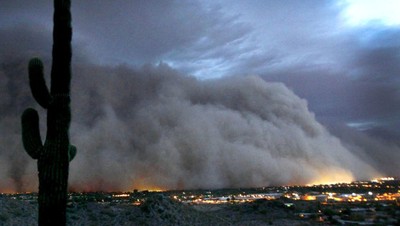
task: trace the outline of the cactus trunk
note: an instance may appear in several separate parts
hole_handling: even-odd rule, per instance
[[[54,0],[54,19],[53,42],[51,77],[51,88],[50,93],[46,85],[43,74],[43,65],[39,59],[35,58],[29,62],[29,73],[30,85],[33,96],[38,103],[47,110],[47,132],[45,142],[43,146],[39,131],[39,118],[36,110],[29,108],[22,114],[22,136],[24,147],[29,155],[33,158],[37,160],[39,176],[39,195],[38,199],[39,207],[39,225],[66,225],[66,209],[69,167],[69,163],[76,154],[76,148],[69,143],[69,128],[71,119],[70,102],[71,58],[72,54],[71,47],[72,30],[71,25],[70,0]]]

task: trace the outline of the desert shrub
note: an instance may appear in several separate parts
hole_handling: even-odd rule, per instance
[[[4,213],[0,213],[0,222],[4,222],[8,221],[9,217],[8,215]]]
[[[79,220],[79,217],[76,215],[71,215],[70,218],[71,220],[75,221]]]

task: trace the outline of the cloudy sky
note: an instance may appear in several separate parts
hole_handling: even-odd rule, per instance
[[[226,0],[188,1],[125,0],[103,1],[72,1],[74,65],[88,63],[97,67],[115,67],[119,65],[129,68],[139,68],[145,65],[167,65],[178,72],[201,81],[212,81],[225,78],[255,75],[269,82],[281,82],[298,96],[306,101],[309,111],[315,114],[316,119],[337,136],[344,140],[354,137],[364,141],[363,137],[342,135],[359,132],[386,142],[399,143],[400,135],[400,17],[396,9],[400,8],[400,2],[395,0],[312,0],[252,1]],[[3,52],[0,61],[4,65],[10,57],[38,55],[50,60],[52,21],[52,1],[46,0],[35,1],[21,0],[7,1],[1,0],[0,15],[0,48]],[[399,150],[397,146],[384,151],[388,153]]]
[[[232,0],[194,1],[93,1],[89,0],[81,2],[73,2],[72,8],[74,31],[74,46],[80,50],[75,50],[96,63],[110,65],[125,64],[137,66],[162,62],[182,72],[204,79],[216,78],[231,75],[254,74],[259,75],[269,81],[282,81],[299,95],[307,100],[319,119],[328,123],[340,122],[360,130],[373,130],[399,135],[400,128],[399,80],[400,66],[400,15],[395,11],[400,5],[397,0],[373,0],[363,1],[357,0],[317,1],[313,0],[297,1],[236,1]],[[51,1],[32,1],[17,0],[3,1],[0,11],[1,29],[27,26],[48,36],[52,28],[52,10]]]

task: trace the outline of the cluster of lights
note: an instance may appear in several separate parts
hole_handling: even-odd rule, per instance
[[[318,192],[298,193],[290,189],[301,189],[301,186],[291,186],[279,187],[279,189],[269,191],[276,191],[276,193],[269,192],[265,193],[249,194],[242,192],[239,194],[226,194],[219,196],[215,196],[209,191],[202,194],[193,195],[183,192],[179,194],[171,195],[171,198],[182,203],[193,204],[214,204],[241,203],[252,202],[260,199],[269,200],[273,200],[285,197],[292,200],[315,201],[319,201],[323,203],[330,202],[356,202],[379,201],[395,201],[400,203],[400,195],[399,184],[391,182],[397,179],[391,177],[383,177],[385,178],[374,179],[370,181],[359,181],[348,184],[343,183],[324,185],[312,185],[317,189],[325,189],[329,190],[337,188],[356,189],[361,189],[366,190],[365,187],[372,190],[368,192],[359,194],[355,193],[348,194],[329,192]],[[107,195],[109,200],[116,202],[128,202],[134,205],[141,205],[145,199],[145,195],[134,198],[130,192],[120,192]],[[19,194],[19,199],[25,199],[26,197],[30,198],[30,193]],[[75,193],[79,196],[84,195],[84,193]],[[104,202],[103,198],[98,202]],[[154,192],[156,191],[146,191],[144,192]],[[16,196],[11,198],[16,198]]]
[[[180,196],[173,196],[172,198],[183,203],[196,204],[214,204],[235,203],[252,202],[259,199],[273,200],[282,197],[294,200],[313,201],[321,201],[322,203],[329,202],[356,202],[379,201],[387,201],[400,200],[400,189],[397,193],[387,193],[381,194],[370,191],[365,193],[352,193],[348,194],[342,193],[325,192],[321,193],[317,192],[312,192],[304,194],[296,192],[275,193],[251,194],[228,195],[217,197],[210,194],[206,195],[194,196],[193,195],[187,196],[184,193]],[[369,181],[362,181],[354,182],[349,184],[345,183],[322,185],[313,185],[313,187],[328,189],[331,188],[373,188],[371,189],[382,188],[392,189],[396,186],[384,184],[386,182],[396,180],[392,177],[385,177],[383,178],[376,179]],[[290,187],[284,187],[288,191]]]
[[[112,197],[115,198],[126,198],[130,197],[130,194],[124,193],[120,194],[113,194]]]
[[[382,183],[386,181],[393,181],[396,179],[392,177],[384,177],[382,178],[378,178],[371,180],[371,182],[378,183]]]

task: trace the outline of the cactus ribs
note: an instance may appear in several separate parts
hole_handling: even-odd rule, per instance
[[[32,94],[34,98],[40,106],[47,110],[47,131],[45,143],[42,144],[39,128],[39,117],[37,111],[31,108],[26,109],[22,115],[21,119],[22,127],[22,138],[24,147],[26,151],[32,158],[37,160],[39,175],[39,195],[38,199],[39,207],[39,225],[66,225],[66,208],[69,167],[69,163],[76,154],[76,149],[69,141],[69,130],[71,118],[70,101],[71,59],[72,54],[71,47],[72,30],[71,25],[70,0],[54,0],[54,17],[53,44],[51,78],[51,90],[49,91],[45,83],[43,65],[39,58],[33,58],[29,63],[29,77]]]

